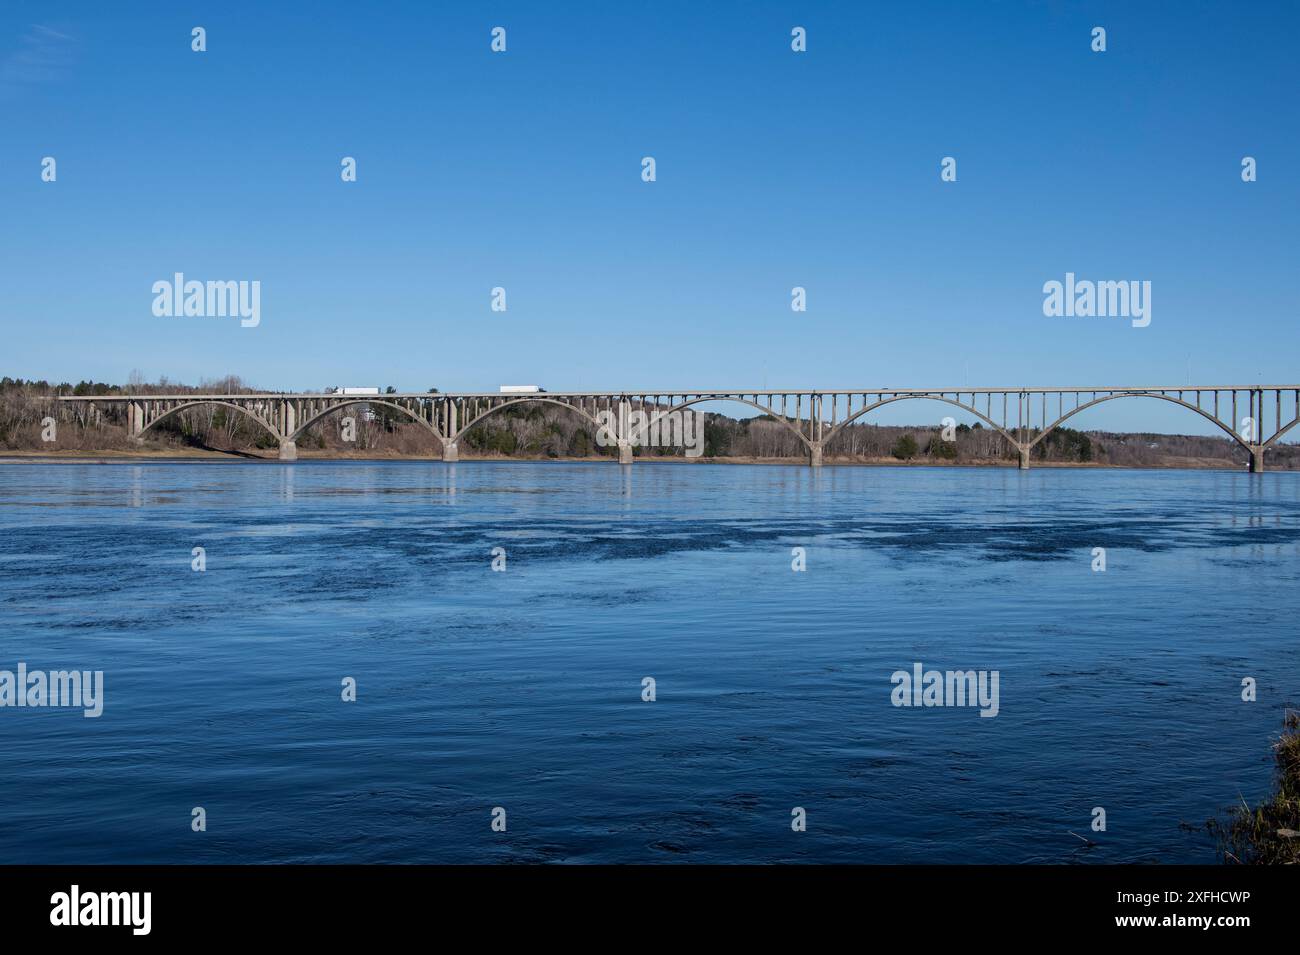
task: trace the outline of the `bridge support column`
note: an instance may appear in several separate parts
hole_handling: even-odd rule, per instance
[[[1018,468],[1021,470],[1026,470],[1030,469],[1030,448],[1026,447],[1019,447],[1019,461]]]
[[[620,465],[632,465],[634,460],[633,446],[630,439],[631,431],[631,406],[627,398],[622,398],[618,403],[617,434],[618,460]]]
[[[445,463],[455,463],[459,460],[457,443],[453,442],[444,442],[443,447],[443,456],[442,458]]]
[[[823,448],[822,443],[818,442],[811,445],[809,453],[809,463],[811,467],[819,467],[823,466]]]
[[[292,440],[281,440],[279,447],[279,460],[284,461],[297,461],[297,455],[296,442]]]
[[[1262,473],[1264,470],[1264,453],[1265,449],[1263,445],[1252,445],[1250,448],[1250,460],[1249,469],[1251,473]]]
[[[128,438],[131,443],[138,446],[145,442],[141,435],[145,425],[145,415],[144,408],[138,403],[133,401],[128,403],[127,409],[128,425]]]

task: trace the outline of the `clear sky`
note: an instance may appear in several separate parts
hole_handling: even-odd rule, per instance
[[[490,390],[505,382],[589,389],[1147,385],[1297,381],[1300,178],[1300,3],[1270,3],[627,3],[7,2],[0,8],[0,375],[122,381],[132,372],[190,383],[233,373],[262,388],[393,385],[402,390]],[[155,317],[151,285],[180,271],[192,279],[261,281],[261,325],[244,329],[236,319]],[[1045,317],[1042,284],[1069,273],[1096,280],[1151,281],[1151,325],[1115,318]],[[1195,416],[1159,402],[1111,402],[1077,425],[1202,431]],[[358,181],[340,180],[341,157],[356,157]],[[1241,181],[1242,157],[1257,158],[1258,182]],[[807,312],[791,311],[791,287],[807,288]],[[807,53],[791,51],[792,27],[807,28]],[[957,182],[940,181],[942,157],[957,159]],[[507,52],[490,51],[492,27],[506,28]],[[207,52],[191,51],[192,27],[207,29]],[[1107,52],[1091,51],[1093,26],[1106,27]],[[41,181],[42,157],[56,157],[57,181]],[[494,286],[506,288],[507,312],[489,309]],[[641,181],[643,156],[656,158],[657,182]],[[916,418],[901,404],[879,420]]]

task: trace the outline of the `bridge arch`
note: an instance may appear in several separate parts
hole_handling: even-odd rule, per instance
[[[1005,429],[975,407],[940,395],[926,394],[894,396],[864,407],[833,427],[823,438],[823,446],[828,445],[833,438],[849,425],[864,415],[886,405],[905,400],[927,400],[938,401],[952,405],[968,412],[975,416],[1002,435],[1015,447],[1020,447],[1019,442]]]
[[[266,431],[279,442],[285,441],[284,436],[269,422],[253,411],[238,404],[226,401],[211,399],[202,399],[183,403],[160,414],[137,432],[136,437],[141,437],[149,430],[163,421],[185,410],[205,405],[215,405],[225,407],[236,411],[252,420]]]
[[[1270,448],[1284,435],[1298,424],[1300,424],[1300,417],[1298,417],[1278,430],[1268,441],[1264,442],[1264,448]]]
[[[704,395],[670,406],[656,415],[647,415],[647,422],[635,434],[639,437],[656,423],[661,421],[668,415],[675,411],[680,411],[695,404],[726,401],[744,404],[754,408],[781,424],[794,434],[807,449],[812,450],[812,444],[796,425],[783,415],[739,395]]]
[[[1233,428],[1227,425],[1212,414],[1180,398],[1157,392],[1122,392],[1097,398],[1083,404],[1065,413],[1046,427],[1042,431],[1027,447],[1032,448],[1045,439],[1047,435],[1067,420],[1085,410],[1105,402],[1122,398],[1155,398],[1167,401],[1189,409],[1200,415],[1228,434],[1236,443],[1249,452],[1252,450],[1251,445],[1240,437]],[[1269,440],[1269,445],[1296,423],[1293,423]]]
[[[593,416],[577,405],[539,394],[528,394],[490,407],[463,425],[456,434],[448,439],[450,443],[459,444],[460,440],[474,427],[487,418],[510,407],[527,403],[547,403],[575,412],[598,429],[602,426]]]
[[[445,448],[447,440],[432,424],[410,409],[392,401],[374,397],[361,397],[356,399],[332,404],[300,423],[287,440],[294,441],[320,420],[343,409],[359,405],[382,405],[401,412],[421,425],[438,439],[440,446]],[[436,394],[430,397],[436,399]]]

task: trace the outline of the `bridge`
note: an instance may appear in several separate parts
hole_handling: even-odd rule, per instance
[[[1111,400],[1140,398],[1160,400],[1184,407],[1215,425],[1243,449],[1252,472],[1263,472],[1265,452],[1300,421],[1300,385],[1177,386],[1173,387],[789,390],[682,390],[530,393],[401,393],[378,395],[283,393],[75,396],[60,397],[59,401],[125,405],[129,437],[140,442],[156,425],[189,408],[218,405],[248,417],[278,441],[280,460],[295,461],[299,436],[326,417],[356,405],[389,407],[418,423],[439,440],[444,461],[457,462],[459,444],[468,431],[489,417],[515,405],[540,402],[565,407],[599,429],[610,432],[622,465],[633,463],[633,448],[672,414],[701,403],[731,402],[749,406],[789,429],[805,448],[810,466],[821,466],[824,449],[842,430],[877,409],[897,402],[921,399],[942,402],[964,410],[1002,435],[1018,452],[1020,469],[1028,469],[1033,448],[1076,414]]]

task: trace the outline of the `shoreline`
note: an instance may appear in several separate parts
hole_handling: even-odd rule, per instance
[[[281,462],[276,454],[260,455],[249,453],[182,449],[178,450],[32,451],[0,451],[0,464],[77,464],[180,463],[269,464],[319,462],[348,463],[383,463],[387,462],[444,463],[440,454],[422,455],[379,454],[359,455],[300,452],[296,462]],[[1122,465],[1091,462],[1032,462],[1030,468],[1116,470],[1247,471],[1247,465],[1201,459],[1181,459],[1175,463],[1140,465]],[[838,458],[826,457],[823,466],[906,468],[1000,468],[1018,470],[1017,461],[900,460],[889,458]],[[809,466],[806,459],[785,457],[703,457],[692,459],[673,456],[648,456],[635,458],[635,464]],[[520,462],[589,463],[617,464],[617,460],[609,456],[567,457],[488,455],[482,456],[461,455],[460,463]],[[1289,469],[1277,469],[1283,474]]]

